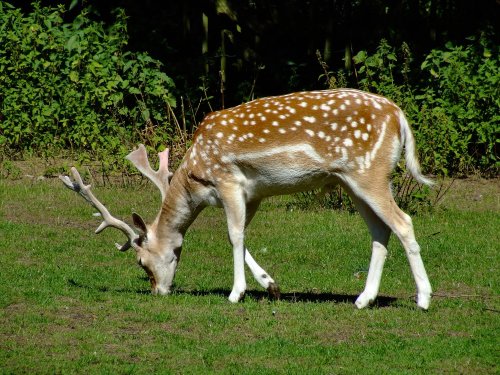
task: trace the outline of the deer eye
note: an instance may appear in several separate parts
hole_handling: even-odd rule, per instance
[[[142,247],[143,245],[147,240],[145,235],[140,235],[138,239],[137,238],[136,243],[137,245]]]

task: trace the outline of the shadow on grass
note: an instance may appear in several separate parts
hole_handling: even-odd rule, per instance
[[[287,292],[281,294],[279,301],[291,303],[303,303],[307,302],[318,303],[343,303],[354,304],[358,296],[354,295],[319,292]],[[73,287],[105,293],[129,293],[147,295],[151,293],[149,289],[112,288],[104,287],[98,287],[86,285],[72,279],[68,279],[68,284]],[[209,296],[219,296],[225,298],[229,296],[230,290],[216,288],[205,290],[192,290],[174,289],[173,295]],[[245,294],[245,299],[252,299],[258,301],[266,300],[271,301],[275,300],[266,291],[248,290]],[[378,296],[373,305],[379,307],[387,307],[395,304],[401,299],[387,296]]]
[[[358,296],[345,294],[318,292],[289,292],[281,294],[279,301],[293,303],[303,303],[307,302],[314,303],[343,303],[354,304]],[[187,294],[201,296],[218,295],[227,298],[231,290],[217,289],[210,289],[212,290],[194,291],[189,291],[177,290],[175,294]],[[257,301],[264,300],[273,301],[277,299],[271,297],[266,291],[248,290],[245,294],[245,299],[249,298]],[[387,307],[399,302],[398,298],[386,296],[378,296],[373,306],[383,307]]]

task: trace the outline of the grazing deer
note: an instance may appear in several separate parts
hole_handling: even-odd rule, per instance
[[[124,222],[113,217],[83,183],[76,169],[72,169],[74,182],[66,176],[62,178],[67,186],[78,192],[100,211],[104,219],[97,233],[108,227],[114,227],[127,234],[128,242],[119,248],[123,251],[132,246],[136,251],[138,262],[149,276],[153,294],[166,294],[170,293],[185,233],[198,214],[208,205],[223,207],[226,213],[229,236],[233,249],[234,283],[228,300],[238,302],[244,295],[246,288],[244,265],[245,261],[259,284],[276,296],[280,295],[277,284],[255,261],[244,245],[244,232],[257,210],[262,199],[266,197],[340,185],[348,191],[361,215],[366,222],[372,237],[372,255],[365,288],[354,304],[359,308],[365,307],[375,300],[378,292],[390,234],[394,232],[404,247],[417,288],[417,305],[425,310],[430,306],[431,288],[420,254],[420,248],[415,239],[411,218],[397,206],[392,196],[389,176],[405,147],[406,167],[417,181],[424,184],[432,183],[421,174],[415,150],[415,141],[408,123],[401,109],[384,97],[352,89],[333,90],[295,93],[287,95],[260,99],[208,115],[194,134],[193,143],[174,175],[168,171],[168,150],[160,154],[160,166],[158,171],[152,171],[143,145],[126,157],[161,190],[163,201],[161,209],[153,223],[147,226],[138,214],[133,214],[134,229]]]

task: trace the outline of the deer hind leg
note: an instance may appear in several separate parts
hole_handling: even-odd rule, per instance
[[[366,202],[353,196],[356,206],[361,215],[364,219],[370,231],[372,239],[372,254],[364,291],[360,294],[355,303],[359,309],[363,308],[374,302],[377,296],[379,290],[383,269],[387,254],[387,244],[390,236],[391,230],[375,213]]]
[[[247,248],[245,248],[245,261],[247,265],[252,273],[255,279],[262,287],[266,289],[272,298],[279,299],[280,295],[280,291],[278,285],[274,280],[254,259]],[[255,202],[251,202],[246,205],[246,217],[245,228],[249,225],[255,214],[260,204],[260,200]]]
[[[426,272],[420,252],[420,247],[415,238],[412,222],[411,218],[400,209],[392,199],[391,206],[396,218],[393,231],[399,238],[405,250],[415,282],[417,291],[417,306],[425,310],[429,309],[432,291],[431,285]]]
[[[420,247],[416,241],[411,218],[398,207],[393,198],[388,184],[376,187],[373,183],[370,189],[359,189],[359,187],[353,188],[351,187],[357,199],[362,199],[371,209],[390,229],[398,238],[402,244],[405,250],[416,285],[417,293],[417,305],[423,309],[428,309],[430,302],[432,290],[420,253]]]
[[[430,304],[432,290],[431,285],[426,272],[420,252],[420,247],[415,238],[413,226],[410,216],[403,212],[397,205],[389,191],[387,195],[391,198],[387,208],[386,221],[401,242],[405,250],[415,282],[417,291],[417,306],[427,311]]]

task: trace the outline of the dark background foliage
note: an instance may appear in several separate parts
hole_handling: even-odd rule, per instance
[[[357,50],[374,50],[382,39],[388,40],[390,45],[399,46],[403,41],[408,44],[418,65],[431,50],[448,42],[461,45],[467,37],[497,26],[500,14],[498,1],[492,0],[473,1],[463,0],[405,0],[401,1],[387,0],[291,0],[283,1],[249,0],[238,1],[224,0],[165,0],[112,0],[62,1],[44,0],[41,5],[53,5],[58,2],[73,7],[67,14],[68,19],[77,15],[83,8],[91,7],[93,18],[109,23],[113,23],[115,8],[123,8],[128,17],[129,49],[135,51],[146,51],[153,57],[165,63],[165,71],[176,83],[179,91],[188,91],[199,85],[200,77],[207,76],[217,81],[219,75],[222,38],[223,33],[227,58],[225,106],[237,104],[248,98],[250,91],[243,87],[257,77],[254,96],[265,96],[297,90],[318,88],[317,78],[321,71],[316,61],[316,50],[321,51],[324,60],[332,69],[351,68],[352,62],[348,61]],[[25,1],[11,1],[29,11],[30,5]],[[208,19],[207,36],[203,26],[203,15]],[[202,46],[206,40],[208,49],[203,53]],[[220,100],[220,95],[215,95],[215,100]],[[218,87],[213,87],[214,94]]]
[[[33,145],[44,146],[52,128],[59,137],[62,125],[73,122],[77,128],[85,124],[87,130],[59,143],[63,146],[98,150],[114,143],[112,154],[120,157],[138,139],[156,148],[190,141],[187,136],[208,112],[260,97],[302,90],[336,87],[353,87],[380,93],[396,101],[406,112],[414,127],[425,172],[446,175],[462,175],[478,172],[493,176],[498,170],[497,152],[500,104],[500,74],[498,30],[500,3],[495,0],[472,1],[428,0],[415,1],[371,0],[312,0],[308,1],[226,0],[141,1],[131,0],[44,0],[31,5],[28,1],[12,0],[11,4],[28,14],[35,9],[60,5],[61,26],[68,39],[61,41],[65,55],[58,57],[63,77],[51,77],[60,87],[81,83],[76,94],[87,97],[89,91],[94,95],[87,111],[83,108],[64,122],[57,118],[47,119],[53,109],[40,108],[40,123],[49,123],[42,132],[30,131],[30,146],[19,144],[19,148],[33,150]],[[94,46],[90,46],[81,68],[94,63],[95,49],[104,50],[111,73],[102,72],[98,82],[82,78],[80,82],[70,68],[76,57],[69,47],[76,37],[65,30],[77,30],[82,13]],[[10,103],[18,103],[19,89],[1,99],[4,107],[0,119],[16,123]],[[43,69],[36,79],[46,81]],[[92,121],[100,123],[97,127],[89,125]],[[29,22],[37,23],[35,14]],[[130,144],[121,145],[128,137]],[[139,71],[148,71],[139,78]],[[71,98],[78,103],[78,95]]]

